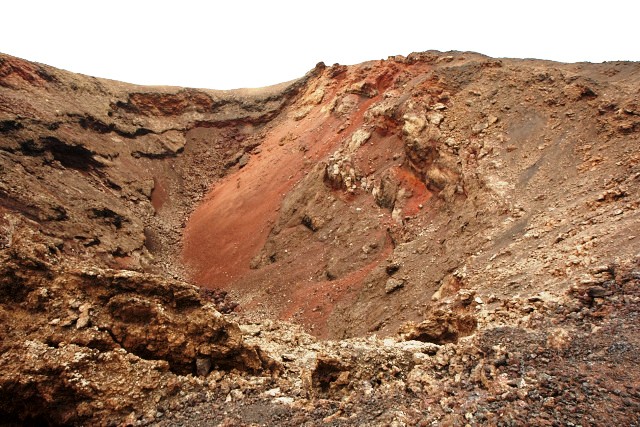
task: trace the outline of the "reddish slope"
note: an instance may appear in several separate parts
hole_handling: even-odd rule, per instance
[[[361,70],[350,73],[344,72],[335,77],[326,76],[337,71],[329,69],[315,82],[310,83],[307,93],[266,132],[258,154],[252,155],[248,164],[215,183],[207,197],[190,218],[184,236],[183,259],[192,272],[195,281],[205,287],[235,289],[247,308],[266,301],[270,313],[288,318],[301,315],[301,306],[305,306],[310,318],[308,323],[322,326],[331,310],[331,302],[319,316],[303,295],[309,286],[317,290],[328,286],[323,267],[332,256],[327,244],[309,239],[300,247],[295,248],[295,255],[256,270],[250,268],[251,261],[260,253],[281,214],[280,209],[286,195],[320,162],[326,161],[364,122],[364,114],[371,105],[382,100],[385,92],[397,73],[385,63],[378,63],[367,76],[366,86],[359,85],[357,90],[369,92],[349,95],[348,114],[330,113],[337,96],[344,95],[346,88],[362,79]],[[378,129],[370,139],[376,142],[369,145],[353,160],[362,167],[368,162],[372,169],[398,164],[392,157],[394,153],[402,152],[401,140]],[[345,261],[347,274],[341,281],[331,282],[333,302],[346,298],[347,289],[360,287],[366,274],[390,254],[390,242],[381,246],[374,259],[349,267],[349,261]],[[376,206],[371,196],[366,194],[346,202],[386,222],[390,221],[390,212]],[[374,241],[387,241],[385,227],[368,233]],[[424,201],[426,188],[417,190],[416,195]],[[287,227],[282,233],[297,233],[296,228]],[[319,103],[319,90],[323,95]],[[373,165],[371,159],[378,159]]]
[[[261,144],[246,166],[215,182],[206,200],[195,210],[185,229],[183,258],[197,284],[228,289],[241,306],[272,317],[292,318],[329,336],[358,335],[373,331],[391,335],[406,321],[420,320],[435,300],[448,297],[461,290],[482,289],[486,298],[564,289],[590,275],[590,265],[610,263],[615,247],[621,259],[637,252],[637,239],[625,236],[636,224],[633,200],[637,159],[633,156],[638,126],[634,64],[551,64],[528,61],[496,60],[467,52],[448,55],[426,52],[403,58],[321,70],[279,114],[254,136]],[[614,211],[620,223],[604,231],[589,231],[593,213],[604,218]],[[596,245],[588,257],[582,247],[599,235],[614,236],[608,244]],[[628,205],[610,210],[608,202]],[[568,265],[566,254],[576,257]],[[602,176],[613,177],[602,185]]]
[[[337,147],[340,137],[336,132],[337,120],[328,120],[327,114],[322,112],[320,104],[314,108],[309,117],[302,122],[284,120],[268,132],[262,144],[260,153],[253,156],[246,166],[216,183],[207,197],[191,217],[185,232],[184,258],[194,269],[196,281],[203,286],[224,287],[248,272],[250,261],[262,247],[278,216],[279,209],[284,197],[299,180],[320,160]]]

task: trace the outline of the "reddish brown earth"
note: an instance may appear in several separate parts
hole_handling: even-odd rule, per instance
[[[472,53],[424,52],[346,67],[318,65],[301,79],[267,88],[224,91],[139,86],[78,75],[0,54],[0,425],[477,425],[640,425],[639,315],[640,311],[640,154],[640,65],[636,63],[566,64],[532,60],[494,59]]]
[[[632,149],[636,117],[633,97],[613,101],[608,94],[629,83],[623,64],[592,66],[500,61],[471,55],[433,56],[427,54],[344,67],[317,68],[299,97],[260,131],[261,144],[245,165],[214,183],[205,199],[193,213],[185,229],[182,257],[194,281],[202,286],[229,290],[240,303],[240,310],[299,322],[319,336],[344,337],[375,331],[393,334],[404,321],[418,321],[439,287],[444,294],[453,272],[467,270],[463,285],[485,290],[486,294],[504,295],[567,288],[590,261],[565,266],[565,255],[588,236],[553,242],[557,235],[576,232],[576,225],[590,217],[583,207],[592,197],[592,183],[605,170],[614,177],[601,191],[629,179],[626,171],[637,167],[637,159],[623,156]],[[400,292],[385,292],[387,264],[396,264],[403,286]],[[632,255],[638,248],[637,239],[613,235]],[[612,103],[629,105],[623,116],[609,117]],[[637,219],[634,214],[624,219],[632,229]],[[567,203],[556,205],[567,194],[573,195]],[[607,251],[604,241],[595,251]],[[352,139],[360,137],[364,139],[353,146]],[[572,121],[588,124],[576,128]],[[595,153],[606,150],[607,157]],[[491,268],[496,263],[506,268]]]

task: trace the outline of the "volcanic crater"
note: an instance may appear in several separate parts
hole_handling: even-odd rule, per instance
[[[0,388],[2,424],[143,425],[558,425],[639,424],[638,315],[640,304],[640,154],[640,64],[627,62],[565,64],[538,60],[494,59],[476,53],[427,51],[349,66],[319,64],[301,79],[265,88],[228,91],[139,86],[80,75],[0,54]]]

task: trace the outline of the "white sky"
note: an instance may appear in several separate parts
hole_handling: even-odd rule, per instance
[[[0,52],[85,74],[141,84],[159,84],[220,89],[263,86],[290,80],[302,76],[318,62],[350,64],[431,49],[473,51],[496,57],[539,58],[566,62],[618,60],[640,60],[640,1],[568,1],[564,0],[512,1],[489,0],[481,1],[415,0],[361,1],[357,0],[277,1],[226,0],[222,1],[64,0],[7,0],[0,7]]]

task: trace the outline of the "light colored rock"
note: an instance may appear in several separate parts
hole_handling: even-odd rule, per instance
[[[386,281],[385,287],[385,291],[388,295],[389,294],[398,290],[404,287],[405,283],[406,282],[402,279],[390,278]]]
[[[440,113],[436,112],[430,112],[428,115],[429,122],[432,124],[437,126],[441,124],[444,119],[444,115]]]
[[[316,90],[306,97],[305,102],[309,104],[317,105],[321,103],[324,98],[325,94],[325,90],[322,88],[317,88]]]
[[[361,128],[353,133],[349,142],[347,145],[347,151],[352,153],[358,150],[362,144],[364,144],[371,137],[371,133]]]
[[[403,118],[404,122],[403,125],[403,133],[411,137],[416,137],[425,127],[427,122],[425,118],[414,114],[406,114]]]

